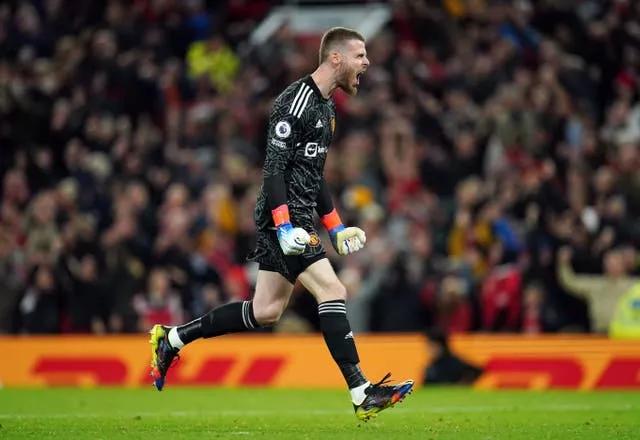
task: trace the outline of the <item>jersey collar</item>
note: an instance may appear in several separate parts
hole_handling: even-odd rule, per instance
[[[315,82],[310,74],[303,79],[303,80],[308,86],[312,88],[317,97],[323,101],[327,101],[330,99],[324,98],[324,97]]]

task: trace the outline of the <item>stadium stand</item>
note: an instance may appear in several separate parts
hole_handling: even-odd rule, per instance
[[[577,8],[569,1],[399,0],[390,3],[390,19],[367,42],[372,63],[357,97],[336,96],[339,118],[326,173],[343,217],[362,226],[369,239],[366,249],[346,260],[332,257],[349,292],[351,324],[356,332],[410,332],[439,328],[446,332],[606,332],[619,297],[639,280],[640,202],[640,106],[638,102],[640,63],[640,2],[582,0]],[[180,323],[223,302],[251,297],[256,268],[244,261],[254,242],[253,206],[261,176],[267,113],[272,100],[288,83],[316,68],[318,43],[284,23],[264,40],[253,45],[252,33],[269,13],[272,3],[264,0],[206,1],[152,0],[116,1],[32,0],[0,3],[0,333],[132,333],[147,330],[151,322]],[[314,298],[299,287],[276,332],[306,332],[318,330]],[[575,275],[596,277],[600,290],[585,294],[575,279]]]

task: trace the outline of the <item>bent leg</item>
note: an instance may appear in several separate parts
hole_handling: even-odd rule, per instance
[[[257,327],[271,325],[277,322],[292,293],[293,284],[280,274],[264,270],[259,271],[254,300],[233,302],[216,308],[201,317],[181,326],[175,327],[166,327],[159,324],[152,327],[150,341],[152,348],[151,374],[154,379],[154,384],[159,391],[163,389],[167,372],[181,349],[187,344],[201,338],[209,338],[226,334],[247,331]]]
[[[317,300],[320,326],[325,342],[334,360],[340,369],[351,392],[355,404],[359,404],[364,398],[364,391],[369,384],[359,366],[359,359],[353,335],[346,314],[346,288],[339,280],[328,259],[324,258],[310,265],[299,277],[300,282],[312,293]]]
[[[276,324],[279,320],[290,299],[294,285],[282,275],[278,272],[265,270],[259,270],[257,278],[256,289],[253,301],[253,312],[257,323],[261,326],[270,326]]]
[[[390,374],[379,382],[372,384],[366,380],[359,367],[359,360],[353,336],[347,319],[345,302],[346,290],[337,277],[328,260],[324,259],[311,264],[298,278],[316,298],[319,303],[318,308],[321,328],[324,338],[333,358],[338,365],[348,385],[356,415],[361,420],[365,421],[376,416],[378,412],[390,407],[403,400],[408,393],[413,389],[413,380],[407,380],[395,385],[386,384]]]
[[[346,289],[337,276],[327,257],[315,262],[309,266],[300,274],[298,278],[305,287],[316,299],[319,304],[329,301],[333,301],[337,300],[342,301],[346,301]]]
[[[225,304],[212,310],[203,316],[184,325],[172,328],[169,332],[169,341],[172,346],[179,349],[189,343],[201,338],[209,338],[231,333],[243,332],[259,327],[274,325],[279,319],[284,308],[288,302],[293,289],[292,283],[279,273],[266,270],[259,270],[256,285],[256,289],[253,300],[242,301]]]

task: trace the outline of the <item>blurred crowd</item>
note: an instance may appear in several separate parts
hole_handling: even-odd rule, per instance
[[[435,329],[451,332],[606,332],[621,298],[639,282],[640,202],[640,4],[629,0],[583,1],[395,0],[392,21],[366,44],[372,63],[355,98],[337,92],[338,121],[325,172],[343,221],[363,227],[369,240],[364,250],[348,258],[339,258],[325,245],[349,294],[349,314],[354,331],[395,332]],[[220,304],[251,297],[257,268],[244,259],[255,243],[253,210],[261,175],[267,119],[272,99],[292,81],[316,69],[318,38],[299,38],[286,24],[259,46],[249,44],[248,35],[270,10],[267,0],[131,0],[20,0],[0,3],[0,333],[114,333],[146,331],[153,322],[180,324]],[[316,304],[308,292],[299,285],[276,332],[317,331]]]

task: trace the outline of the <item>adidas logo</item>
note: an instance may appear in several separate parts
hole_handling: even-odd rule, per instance
[[[353,339],[353,333],[351,330],[350,332],[346,334],[344,339],[346,340],[347,339]]]
[[[322,128],[323,126],[323,125],[320,119],[319,119],[316,124],[315,127],[316,128]]]

